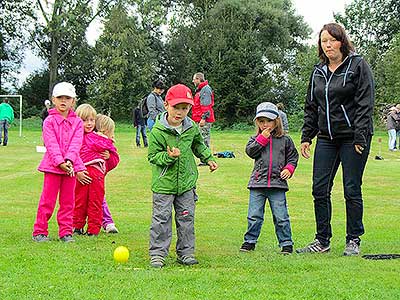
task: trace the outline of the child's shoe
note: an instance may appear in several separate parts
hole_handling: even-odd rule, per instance
[[[111,233],[115,234],[119,232],[117,228],[114,223],[110,223],[109,225],[108,223],[105,229],[106,234],[107,233]]]
[[[151,267],[156,268],[161,268],[165,265],[164,261],[165,261],[164,257],[157,255],[155,256],[151,256],[150,263]]]
[[[67,234],[69,235],[66,235],[60,238],[60,241],[67,243],[75,242],[75,241],[72,236],[73,235]]]
[[[240,250],[241,252],[245,252],[254,251],[255,249],[255,243],[251,243],[245,242],[241,245]]]
[[[289,255],[293,253],[293,246],[291,245],[285,245],[287,246],[283,246],[281,252],[281,254],[285,255]]]
[[[41,234],[37,234],[39,235],[32,236],[32,240],[36,242],[46,242],[50,241],[50,240],[47,235]]]
[[[194,256],[195,255],[183,255],[178,257],[177,259],[178,263],[185,265],[192,265],[197,264],[199,263]]]
[[[296,250],[296,253],[325,253],[330,251],[330,245],[322,245],[320,241],[317,239],[316,239],[308,245],[303,248],[300,248]]]
[[[83,228],[77,229],[79,228],[74,228],[73,233],[73,235],[82,235],[84,234],[84,230]]]

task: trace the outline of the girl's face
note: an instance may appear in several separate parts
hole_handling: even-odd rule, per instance
[[[167,122],[168,120],[169,125],[174,126],[179,126],[187,115],[191,107],[191,105],[187,103],[180,103],[174,106],[169,105],[167,101],[165,106],[168,113]]]
[[[83,120],[84,130],[85,133],[88,133],[93,131],[95,127],[95,116],[89,116],[87,119]]]
[[[69,111],[70,110],[74,107],[75,103],[75,98],[73,98],[69,96],[59,96],[57,97],[53,97],[52,100],[53,103],[55,108],[58,112],[64,116],[67,116]]]
[[[269,128],[271,132],[276,128],[276,120],[272,120],[268,118],[264,117],[260,117],[256,119],[257,125],[259,128],[261,132],[266,129]]]

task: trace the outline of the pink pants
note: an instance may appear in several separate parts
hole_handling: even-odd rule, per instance
[[[75,199],[75,195],[74,190],[75,190],[76,178],[60,174],[48,173],[44,173],[44,177],[43,190],[40,199],[33,232],[33,236],[40,234],[48,235],[48,223],[54,211],[57,199],[57,195],[59,195],[59,208],[57,214],[57,220],[59,228],[59,237],[72,234],[72,222]]]

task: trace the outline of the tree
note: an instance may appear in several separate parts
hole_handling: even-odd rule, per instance
[[[375,62],[379,59],[379,55],[385,52],[388,48],[394,35],[400,32],[400,1],[396,0],[355,0],[346,7],[344,14],[335,14],[335,21],[342,23],[351,36],[357,47],[358,51],[364,54],[375,70]]]
[[[149,37],[145,30],[139,28],[137,16],[128,16],[128,6],[120,3],[111,10],[110,14],[105,23],[104,32],[97,42],[95,48],[94,70],[96,78],[95,82],[89,86],[89,92],[91,101],[100,112],[108,114],[117,119],[126,119],[130,118],[131,110],[132,105],[150,90],[151,80],[155,72],[157,54],[151,50]]]
[[[35,43],[39,51],[40,56],[48,62],[49,76],[49,98],[51,95],[52,88],[56,81],[60,65],[71,52],[77,48],[85,45],[85,34],[88,27],[95,18],[106,11],[112,0],[99,0],[96,11],[91,0],[55,0],[51,3],[44,0],[36,0],[36,4],[39,15],[38,20],[43,20],[43,22],[39,21],[35,23],[35,29],[32,34],[32,39]]]
[[[0,92],[4,87],[4,82],[14,83],[15,79],[13,74],[16,74],[23,60],[23,52],[26,46],[27,40],[25,27],[27,29],[29,22],[29,18],[26,17],[33,14],[30,9],[30,4],[28,1],[20,0],[2,0],[0,7],[1,22],[0,31],[0,58],[1,62],[0,69]]]
[[[216,102],[215,106],[219,121],[228,126],[237,121],[250,121],[254,113],[254,106],[263,101],[282,101],[284,86],[283,81],[287,84],[287,74],[290,58],[303,47],[301,43],[310,32],[301,17],[295,15],[291,1],[280,0],[268,1],[223,0],[206,2],[211,5],[202,10],[201,1],[181,1],[191,2],[191,6],[186,7],[187,14],[183,15],[186,19],[177,18],[172,20],[171,32],[167,47],[168,61],[171,67],[168,71],[168,77],[172,77],[177,81],[189,82],[194,72],[201,71],[205,73],[215,91],[216,97]],[[203,10],[203,16],[196,19],[190,17],[198,14]],[[198,7],[192,3],[199,3]]]

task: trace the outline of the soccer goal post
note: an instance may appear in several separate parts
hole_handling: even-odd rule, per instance
[[[19,133],[19,137],[23,136],[22,135],[22,95],[0,95],[0,99],[3,98],[19,98],[19,106],[20,116]],[[2,102],[1,100],[0,102]]]

